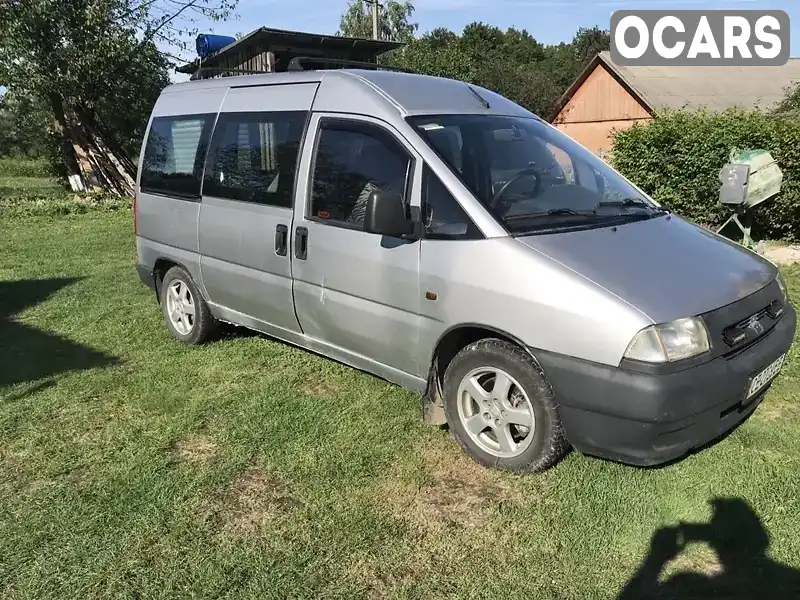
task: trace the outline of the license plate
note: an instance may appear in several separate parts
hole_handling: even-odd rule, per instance
[[[777,376],[781,369],[785,359],[785,353],[777,359],[763,370],[751,379],[746,398],[749,399],[758,392],[776,376]]]

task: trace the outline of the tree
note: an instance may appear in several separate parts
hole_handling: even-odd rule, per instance
[[[550,77],[560,89],[566,90],[574,81],[580,73],[583,67],[576,59],[575,49],[571,43],[561,43],[556,45],[546,46],[544,53],[544,59],[539,63],[538,67]]]
[[[599,53],[610,49],[610,32],[595,26],[591,28],[580,28],[576,33],[572,42],[576,59],[582,68],[589,64]]]
[[[463,51],[461,39],[453,33],[450,37],[441,30],[437,30],[409,43],[400,53],[392,53],[387,62],[397,66],[404,67],[425,74],[468,81],[472,81],[477,77],[474,69],[476,65],[470,56]]]
[[[411,41],[401,52],[393,53],[391,63],[426,74],[446,77],[476,84],[500,93],[537,114],[545,116],[551,111],[566,86],[554,81],[548,70],[540,68],[547,58],[547,49],[526,31],[513,28],[504,31],[496,27],[477,22],[467,25],[460,36],[444,28],[438,28]]]
[[[405,48],[382,55],[380,61],[430,75],[441,76],[468,82],[496,91],[544,118],[551,117],[561,96],[597,53],[610,47],[610,33],[597,27],[579,29],[571,42],[548,46],[541,44],[528,31],[511,28],[504,30],[478,21],[467,25],[460,35],[441,27],[432,30],[419,37],[413,36],[419,27],[411,21],[414,8],[411,2],[388,0],[380,14],[381,37],[395,39],[405,42]],[[372,18],[368,5],[371,0],[350,0],[340,22],[339,35],[370,38],[372,34]]]
[[[379,4],[379,20],[378,27],[379,39],[406,42],[412,41],[419,24],[410,21],[415,8],[410,0],[399,1],[395,0],[388,0]],[[351,37],[372,38],[373,34],[372,0],[349,0],[348,5],[340,20],[340,25],[337,35]]]
[[[52,132],[48,127],[47,109],[35,99],[15,92],[11,90],[0,96],[0,156],[15,156],[37,158],[49,156],[50,145],[52,141]]]
[[[444,48],[458,40],[458,37],[455,33],[443,27],[439,27],[425,34],[424,38],[427,42],[430,50],[436,51]]]
[[[227,17],[237,0],[6,0],[0,15],[0,29],[3,33],[3,43],[0,47],[0,84],[21,95],[33,99],[46,107],[54,131],[60,140],[63,174],[76,177],[85,186],[97,186],[118,194],[131,194],[136,167],[130,157],[137,150],[148,114],[157,95],[168,82],[167,69],[174,60],[157,50],[156,39],[180,50],[188,48],[186,34],[192,31],[193,19],[200,15],[216,19]]]

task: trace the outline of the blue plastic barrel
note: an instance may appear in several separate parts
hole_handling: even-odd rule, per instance
[[[199,34],[196,40],[196,47],[197,53],[201,58],[205,58],[211,54],[235,42],[236,38],[235,37],[210,34]]]

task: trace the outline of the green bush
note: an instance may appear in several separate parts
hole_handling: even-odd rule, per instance
[[[702,225],[710,227],[721,225],[730,213],[718,203],[718,172],[728,160],[731,148],[769,150],[783,171],[784,178],[781,194],[758,207],[754,213],[754,233],[762,237],[792,241],[800,240],[800,118],[768,116],[760,112],[732,109],[721,113],[678,111],[662,111],[652,120],[615,133],[613,147],[609,157],[611,164],[668,209]]]
[[[45,177],[51,175],[50,168],[47,162],[42,159],[35,159],[12,157],[2,157],[0,160],[0,177]]]
[[[30,189],[32,190],[20,190],[9,196],[0,196],[0,218],[14,218],[40,216],[53,216],[94,212],[112,212],[132,209],[132,199],[126,197],[120,198],[100,192],[83,192],[79,194],[60,191]]]

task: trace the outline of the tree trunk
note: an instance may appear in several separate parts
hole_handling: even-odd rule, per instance
[[[83,175],[80,168],[77,155],[70,135],[62,97],[54,93],[49,98],[50,104],[55,120],[55,129],[58,133],[61,152],[68,180],[74,192],[75,191],[82,191],[86,185]]]

